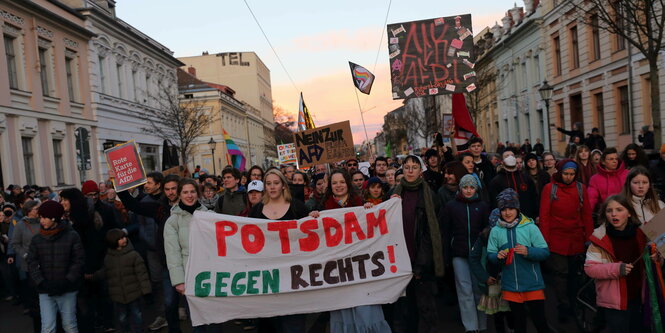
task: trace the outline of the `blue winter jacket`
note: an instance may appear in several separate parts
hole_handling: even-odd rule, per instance
[[[520,221],[515,227],[508,229],[497,224],[491,231],[488,242],[487,253],[488,260],[495,264],[499,264],[503,267],[501,280],[502,290],[516,292],[523,292],[541,290],[545,288],[539,262],[545,260],[549,255],[548,246],[538,228],[532,219],[520,214]],[[520,244],[526,246],[528,250],[527,256],[515,253],[513,261],[510,265],[505,265],[505,260],[499,260],[497,256],[499,251],[512,248]]]

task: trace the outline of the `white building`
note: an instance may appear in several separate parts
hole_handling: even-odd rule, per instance
[[[164,46],[115,16],[115,0],[67,0],[66,2],[86,18],[86,27],[98,35],[88,44],[90,83],[92,94],[92,109],[98,123],[96,141],[93,148],[100,154],[99,177],[105,180],[108,176],[108,168],[103,157],[103,150],[130,140],[135,140],[139,147],[144,166],[146,171],[161,170],[162,138],[146,133],[141,129],[149,127],[149,123],[140,116],[149,108],[159,108],[177,100],[177,86],[176,69],[183,64],[173,57],[173,52]]]
[[[542,39],[540,7],[530,9],[525,13],[522,7],[515,6],[506,13],[502,20],[503,26],[496,25],[490,29],[494,37],[494,45],[483,57],[493,57],[496,68],[496,90],[499,140],[520,143],[529,138],[533,144],[537,139],[541,139],[546,148],[549,144],[548,127],[545,104],[541,99],[538,91],[545,77],[545,66],[546,62]]]

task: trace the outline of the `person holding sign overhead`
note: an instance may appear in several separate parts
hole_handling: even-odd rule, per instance
[[[307,209],[303,202],[293,199],[290,192],[287,180],[283,174],[277,169],[270,169],[265,173],[264,184],[265,192],[263,201],[253,206],[248,217],[271,220],[296,220],[307,216]],[[284,333],[302,333],[306,332],[306,314],[295,314],[291,315],[280,316],[272,318],[272,325],[276,328],[277,332]],[[266,326],[270,325],[267,320],[262,320],[259,324],[259,331],[263,332],[266,328],[261,326]]]
[[[330,313],[330,333],[356,332],[368,332],[373,333],[390,332],[390,328],[384,317],[381,305],[364,305],[351,308],[332,311]],[[338,169],[333,171],[329,178],[329,183],[326,197],[320,210],[324,210],[341,208],[363,206],[362,200],[351,188],[351,178],[347,172],[343,169]],[[319,218],[319,211],[315,211],[310,212],[310,217]],[[371,208],[373,205],[369,202],[364,208]]]
[[[199,187],[195,180],[188,178],[184,178],[178,183],[177,192],[179,199],[178,204],[173,206],[171,210],[171,214],[166,223],[164,230],[164,241],[167,265],[170,277],[171,283],[176,290],[181,294],[185,294],[185,269],[189,255],[189,233],[191,220],[195,211],[209,211],[206,207],[200,204],[199,199]],[[222,324],[212,324],[193,327],[193,332],[221,332]]]

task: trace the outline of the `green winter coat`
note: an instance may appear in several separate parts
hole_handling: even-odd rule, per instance
[[[185,282],[185,269],[189,255],[189,239],[190,223],[193,215],[183,210],[176,204],[171,209],[171,214],[166,223],[164,229],[164,240],[166,259],[172,287]],[[196,211],[208,211],[208,209],[202,204]]]
[[[127,304],[134,301],[143,295],[151,293],[151,286],[147,270],[143,260],[139,253],[134,250],[132,244],[128,243],[123,249],[108,249],[104,262],[104,267],[94,274],[94,280],[106,279],[111,300],[116,303]]]

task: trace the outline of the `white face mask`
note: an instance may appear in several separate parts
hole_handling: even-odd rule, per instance
[[[517,161],[515,157],[511,155],[510,155],[505,158],[504,158],[503,162],[506,167],[515,167]]]

